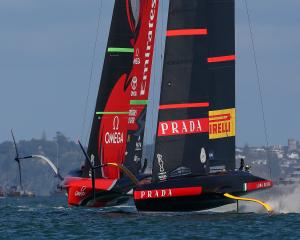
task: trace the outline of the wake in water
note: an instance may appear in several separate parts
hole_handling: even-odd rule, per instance
[[[262,200],[269,204],[273,209],[275,214],[300,213],[300,185],[277,185],[272,188],[266,191],[254,194],[249,195],[249,197],[258,198],[256,199]],[[251,203],[241,203],[241,212],[250,212],[261,213],[265,211],[261,206]]]
[[[289,186],[281,185],[274,187],[275,194],[269,198],[268,203],[273,207],[275,212],[282,213],[300,213],[300,200],[299,202],[300,196],[300,187],[298,184],[296,185]]]

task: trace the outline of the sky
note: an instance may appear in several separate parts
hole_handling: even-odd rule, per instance
[[[17,139],[41,138],[43,132],[51,139],[58,130],[74,140],[87,138],[95,103],[106,44],[113,4],[112,0],[53,0],[49,1],[31,0],[0,0],[0,142],[10,139],[10,129],[14,129]],[[300,0],[248,0],[251,16],[258,64],[261,75],[262,88],[268,132],[270,144],[286,144],[288,138],[300,139],[299,82],[300,56],[300,16],[298,11],[300,7]],[[265,141],[257,81],[244,0],[236,0],[236,89],[237,111],[237,145],[264,145]],[[100,12],[100,29],[97,40],[95,60],[93,56],[99,12]],[[92,62],[94,63],[89,94],[88,93]],[[164,4],[164,13],[166,9],[166,0],[162,0]]]

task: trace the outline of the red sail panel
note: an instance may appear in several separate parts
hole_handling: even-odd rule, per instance
[[[145,126],[147,107],[149,95],[150,83],[152,71],[155,41],[156,35],[157,21],[159,5],[159,0],[144,0],[140,2],[140,17],[139,32],[136,39],[135,46],[134,45],[135,51],[132,70],[129,77],[130,81],[130,99],[130,105],[128,122],[129,126],[127,140],[127,147],[124,165],[133,172],[137,172],[141,169],[143,142],[144,142]]]
[[[111,163],[125,164],[132,172],[136,173],[139,169],[141,160],[144,129],[144,123],[142,118],[145,114],[149,92],[154,48],[159,0],[141,0],[142,11],[140,15],[139,23],[135,33],[135,38],[131,40],[133,49],[132,68],[128,74],[123,74],[114,86],[111,92],[108,100],[105,106],[101,120],[98,144],[98,154],[102,164]],[[121,177],[119,168],[108,166],[102,169],[102,177],[114,179]],[[130,18],[127,22],[132,23],[130,16],[126,16]],[[129,27],[132,29],[133,25],[129,23]]]

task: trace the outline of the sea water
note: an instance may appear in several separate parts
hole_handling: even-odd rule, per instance
[[[271,215],[259,210],[242,207],[239,215],[234,211],[235,205],[227,206],[224,210],[203,212],[183,213],[138,213],[133,205],[129,205],[116,208],[100,209],[94,209],[73,207],[69,207],[66,203],[66,197],[37,197],[35,198],[0,198],[0,239],[113,239],[154,239],[158,240],[163,239],[240,239],[300,239],[300,215],[296,210],[293,212],[284,211],[282,212],[278,211]],[[300,203],[299,198],[293,202],[300,208]]]

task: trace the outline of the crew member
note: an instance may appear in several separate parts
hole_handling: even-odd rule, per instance
[[[245,167],[245,163],[243,158],[241,158],[239,171],[244,171]]]

